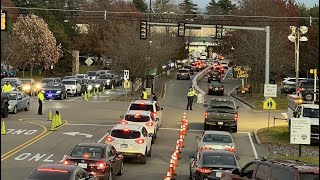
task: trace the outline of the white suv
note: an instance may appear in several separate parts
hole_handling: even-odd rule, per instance
[[[163,108],[160,107],[157,101],[149,100],[142,100],[138,99],[140,100],[133,100],[129,106],[128,111],[133,110],[138,110],[151,111],[153,116],[157,122],[157,130],[162,124],[162,112]]]
[[[136,110],[132,110],[128,112],[127,113],[125,116],[120,116],[120,118],[124,118],[120,121],[120,124],[131,124],[140,125],[145,127],[148,133],[148,134],[152,134],[152,145],[157,137],[157,125],[158,121],[155,120],[150,111]]]
[[[81,85],[79,81],[75,79],[64,79],[66,80],[62,80],[61,83],[64,84],[65,87],[67,91],[67,93],[75,96],[79,95],[80,97],[81,93]]]
[[[151,155],[151,147],[152,135],[148,133],[145,127],[138,125],[134,125],[128,124],[124,125],[120,124],[116,124],[110,131],[109,129],[109,134],[106,138],[105,143],[110,144],[115,147],[116,150],[120,153],[126,158],[134,158],[139,159],[141,164],[145,164],[146,162],[146,157],[150,157]]]

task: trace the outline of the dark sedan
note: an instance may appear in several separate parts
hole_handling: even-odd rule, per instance
[[[220,71],[212,70],[214,71],[209,71],[208,74],[208,83],[210,83],[212,81],[218,81],[220,84],[221,80],[221,75]]]
[[[217,95],[223,96],[224,94],[224,86],[219,82],[215,81],[211,83],[208,88],[208,95],[219,94]]]
[[[100,93],[102,91],[104,86],[105,86],[103,81],[102,81],[98,79],[90,79],[91,80],[88,80],[90,86],[91,84],[91,89],[93,90],[94,89],[98,89]]]
[[[189,165],[190,173],[190,179],[201,180],[216,180],[221,178],[222,172],[229,170],[236,169],[234,168],[239,168],[239,166],[237,162],[237,158],[235,157],[234,153],[228,151],[220,150],[214,150],[208,149],[210,150],[198,150],[197,155],[190,155],[191,160],[190,161],[190,167]]]
[[[42,91],[42,92],[44,95],[45,99],[66,99],[67,97],[67,91],[64,85],[65,84],[59,83],[48,83],[46,85]]]
[[[99,143],[81,143],[76,145],[69,156],[63,161],[63,164],[77,165],[83,168],[90,174],[101,179],[106,179],[110,180],[115,175],[123,175],[123,156],[117,152],[115,148],[112,145]]]
[[[177,80],[183,79],[190,80],[191,76],[190,71],[189,69],[179,69],[177,73]]]
[[[111,74],[100,74],[98,77],[98,79],[103,81],[105,85],[105,88],[110,89],[113,87],[111,86],[115,87],[115,81],[112,76]]]
[[[44,164],[34,169],[26,180],[81,180],[96,180],[96,178],[92,176],[91,176],[82,168],[78,166],[71,165],[55,164]]]

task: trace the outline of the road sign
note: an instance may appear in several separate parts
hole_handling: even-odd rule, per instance
[[[277,97],[277,84],[264,84],[264,97]]]
[[[270,97],[264,101],[263,105],[263,109],[272,110],[272,109],[276,109],[276,102]]]
[[[124,70],[124,80],[129,80],[129,70]]]
[[[155,68],[151,69],[152,70],[148,73],[153,76],[157,75],[157,68]]]
[[[90,57],[88,57],[85,62],[89,67],[93,62]]]
[[[249,74],[248,73],[251,69],[251,67],[247,66],[235,66],[233,69],[233,77],[236,78],[249,78]]]
[[[129,89],[131,85],[131,83],[127,80],[125,80],[123,84],[123,86],[125,89]]]
[[[290,127],[290,144],[310,144],[311,125],[310,119],[308,118],[291,118],[290,121],[291,126]]]

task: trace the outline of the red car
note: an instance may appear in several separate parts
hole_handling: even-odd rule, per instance
[[[216,66],[215,65],[214,70],[218,71],[222,74],[224,74],[224,69],[225,71],[224,67],[220,66]]]

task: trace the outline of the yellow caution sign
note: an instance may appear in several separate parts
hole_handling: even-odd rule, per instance
[[[276,109],[276,102],[270,97],[264,101],[263,104],[263,109],[272,110]]]
[[[6,30],[6,13],[2,12],[1,13],[1,30]]]
[[[124,89],[129,89],[131,86],[130,82],[127,80],[125,80],[123,84]]]

